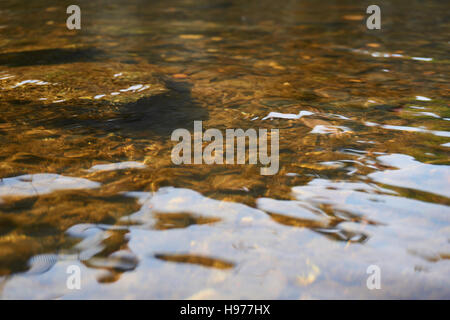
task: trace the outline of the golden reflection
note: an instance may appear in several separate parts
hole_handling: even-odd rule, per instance
[[[196,255],[190,254],[155,254],[155,257],[158,259],[171,262],[183,263],[194,264],[200,265],[205,267],[221,269],[229,269],[234,267],[234,263],[224,260],[217,258],[213,258],[205,256]]]
[[[32,257],[76,251],[90,236],[73,237],[67,230],[87,224],[104,236],[87,249],[99,249],[81,262],[89,275],[93,269],[99,282],[120,284],[126,271],[146,285],[152,258],[218,269],[238,269],[247,272],[226,281],[230,295],[247,297],[233,284],[239,282],[257,297],[300,297],[300,293],[290,287],[291,278],[300,286],[314,286],[318,297],[340,297],[362,282],[334,267],[341,263],[355,274],[361,274],[361,264],[374,261],[388,263],[394,292],[418,292],[413,298],[422,298],[437,289],[440,297],[447,293],[433,284],[448,282],[443,264],[448,262],[448,212],[449,160],[448,37],[443,30],[447,5],[442,1],[414,2],[403,0],[388,4],[390,15],[383,16],[384,30],[376,36],[365,29],[360,4],[350,1],[286,1],[284,5],[271,1],[155,1],[82,1],[83,20],[81,31],[68,31],[61,19],[66,9],[50,0],[34,1],[2,0],[0,27],[0,283],[2,295],[16,292],[3,283],[2,276],[13,278],[29,270]],[[173,144],[169,137],[175,128],[192,129],[194,120],[202,120],[205,128],[280,129],[280,171],[274,176],[261,176],[256,165],[173,165],[170,156]],[[146,200],[166,186],[197,191],[205,198],[232,202],[238,206],[226,211],[221,205],[204,208],[201,202],[188,205],[200,211],[162,213],[125,194],[139,191]],[[43,194],[28,180],[12,187],[6,178],[46,173],[86,179],[99,187],[91,189],[53,190],[50,182],[40,187],[54,191]],[[144,289],[153,297],[177,295],[171,289],[159,290],[166,279],[203,285],[204,267],[189,279],[177,269],[180,265],[159,263],[161,276]],[[295,216],[296,206],[273,212],[256,208],[260,198],[299,203],[318,220]],[[423,258],[423,276],[433,280],[421,282],[412,276],[407,285],[429,285],[425,290],[404,290],[404,270],[413,270],[418,255]],[[416,169],[388,167],[378,157],[397,153],[414,157]],[[138,161],[143,167],[97,172],[88,170],[95,165],[127,162]],[[223,253],[230,261],[194,254],[173,254],[160,252],[192,252],[191,242],[215,256]],[[304,198],[294,200],[293,189],[320,180],[334,186],[305,188]],[[373,173],[383,173],[383,177],[404,172],[401,185],[397,179],[373,180]],[[139,224],[132,225],[126,217],[137,212]],[[38,295],[42,288],[32,282],[29,290]],[[266,118],[271,112],[295,117]],[[44,270],[51,282],[53,268]],[[272,270],[277,277],[260,277]],[[308,256],[317,256],[317,261],[306,263]],[[343,242],[349,244],[340,252]]]
[[[185,228],[191,225],[195,225],[210,224],[220,221],[220,219],[216,218],[196,216],[188,213],[173,213],[171,214],[154,214],[157,221],[154,226],[155,229],[160,230],[164,230],[176,228]]]

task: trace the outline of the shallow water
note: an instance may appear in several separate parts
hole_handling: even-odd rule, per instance
[[[341,298],[450,298],[450,182],[449,149],[450,142],[448,13],[450,5],[443,1],[382,1],[382,31],[368,31],[364,19],[368,1],[287,1],[282,5],[272,1],[78,1],[82,11],[82,30],[66,30],[66,4],[58,1],[2,1],[0,8],[0,208],[0,293],[2,298],[257,298],[290,299]],[[260,176],[260,165],[174,165],[171,161],[171,132],[179,127],[193,130],[193,120],[203,120],[203,128],[280,128],[280,171],[274,176]],[[81,267],[81,291],[66,288],[68,265]],[[366,269],[375,264],[381,269],[381,290],[368,290]]]

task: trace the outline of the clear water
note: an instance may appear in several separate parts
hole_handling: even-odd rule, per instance
[[[448,1],[378,1],[382,11],[382,31],[368,31],[364,22],[368,1],[286,1],[282,4],[271,1],[78,1],[82,11],[82,30],[66,30],[67,2],[2,0],[0,8],[0,289],[1,298],[178,298],[236,298],[306,299],[327,298],[450,298],[450,184],[449,151],[450,147]],[[177,128],[193,129],[193,120],[202,120],[204,128],[280,128],[280,170],[275,176],[261,176],[258,165],[174,165],[171,161],[171,132]],[[81,267],[81,291],[66,288],[67,266]],[[368,290],[366,269],[375,264],[381,269],[381,290]],[[311,113],[301,117],[283,116],[263,119],[271,112],[296,115],[302,110]]]

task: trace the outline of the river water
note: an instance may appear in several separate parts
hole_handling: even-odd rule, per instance
[[[66,29],[68,1],[0,1],[0,296],[4,298],[84,298],[221,299],[450,298],[449,38],[449,3],[444,1],[381,1],[382,30],[368,30],[365,23],[368,1],[205,1],[130,1],[120,0],[76,1],[81,9],[81,30]],[[193,122],[201,119],[204,128],[279,129],[279,171],[274,175],[260,175],[260,165],[174,165],[171,160],[171,133],[180,127],[193,131]],[[68,269],[75,264],[81,272],[81,289],[67,287]],[[381,289],[369,290],[366,284],[372,265],[381,273]]]

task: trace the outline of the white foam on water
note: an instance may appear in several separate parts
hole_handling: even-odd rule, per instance
[[[395,130],[405,131],[414,132],[418,132],[429,133],[437,136],[450,137],[450,132],[448,131],[447,131],[427,130],[427,129],[415,127],[402,126],[388,125],[382,125],[382,128],[386,129]]]
[[[89,172],[108,171],[120,170],[129,169],[142,169],[147,167],[142,163],[134,161],[126,161],[124,162],[105,164],[101,164],[95,165],[88,169]]]
[[[123,89],[118,90],[122,92],[135,91],[142,88],[144,86],[141,84],[137,84],[139,85],[135,85],[128,87],[130,88],[124,89]]]
[[[149,88],[151,87],[148,85],[146,85],[141,88],[136,91],[140,92]]]
[[[444,165],[435,165],[422,163],[407,155],[399,154],[391,154],[378,157],[378,161],[385,165],[400,168],[397,170],[388,170],[370,173],[368,177],[376,181],[384,184],[407,188],[419,190],[436,194],[447,197],[450,197],[450,190],[448,186],[450,179],[450,166]]]
[[[371,55],[372,57],[379,58],[400,58],[405,57],[401,54],[392,53],[382,52],[371,52],[367,50],[361,50],[357,49],[352,51],[354,52]]]
[[[38,80],[24,80],[11,87],[11,88],[15,88],[28,84],[41,85],[45,85],[50,83],[44,81]]]
[[[4,178],[0,180],[0,197],[15,196],[33,196],[47,194],[59,190],[67,190],[71,189],[75,190],[80,189],[91,189],[100,187],[100,183],[94,182],[83,178],[69,177],[56,174],[43,173],[39,174],[33,174],[18,176],[16,177]]]
[[[320,125],[316,125],[310,133],[313,134],[333,134],[340,133],[353,132],[348,127],[342,126],[321,125]]]
[[[410,59],[420,61],[432,61],[433,59],[434,58],[420,57],[413,57]]]
[[[89,224],[73,226],[68,233],[85,239],[75,246],[81,260],[89,259],[87,264],[59,259],[48,271],[34,276],[13,275],[4,285],[2,298],[40,298],[59,297],[65,299],[88,298],[145,298],[168,297],[180,299],[201,296],[206,288],[210,288],[208,297],[218,299],[242,298],[279,299],[306,288],[315,298],[370,297],[372,293],[361,282],[361,276],[370,264],[376,264],[384,271],[383,282],[390,284],[383,287],[383,296],[415,297],[420,289],[443,295],[448,282],[448,268],[444,261],[429,263],[411,251],[430,254],[449,251],[448,234],[445,230],[448,213],[446,206],[400,197],[373,184],[329,181],[324,179],[316,179],[307,184],[293,188],[294,201],[265,198],[258,200],[260,208],[278,212],[300,220],[332,221],[323,227],[319,222],[313,230],[275,222],[265,211],[242,204],[211,199],[189,189],[163,188],[153,194],[145,192],[132,192],[128,194],[143,200],[141,209],[129,218],[141,217],[143,224],[122,226],[127,228],[127,249],[99,259],[95,254],[104,247],[104,241],[111,233],[111,227]],[[151,227],[156,214],[186,213],[223,218],[220,222],[160,230]],[[168,254],[184,254],[222,259],[234,263],[231,269],[209,268],[199,264],[164,261],[154,256],[159,253]],[[91,263],[99,267],[131,266],[118,280],[105,285],[96,280],[107,271],[86,267]],[[80,265],[82,276],[82,290],[67,290],[65,284],[67,279],[66,268],[72,264]],[[323,205],[332,206],[337,218],[324,216],[321,209]],[[413,267],[419,263],[430,269],[419,277]],[[358,221],[347,214],[382,223],[377,226]],[[336,290],[330,290],[329,279],[333,279]],[[339,238],[343,241],[330,241],[329,237]],[[44,260],[54,263],[54,256]],[[363,244],[350,243],[362,240]],[[348,282],[356,284],[349,287]],[[239,287],[236,283],[246,284]]]
[[[381,125],[376,123],[370,122],[364,122],[365,125],[371,127],[380,126],[385,129],[392,130],[404,131],[413,132],[417,132],[433,134],[433,135],[445,137],[450,137],[450,131],[429,130],[424,128],[416,127],[403,126],[393,125]]]
[[[294,176],[299,176],[299,174],[298,173],[288,172],[290,173],[286,173],[285,176],[296,177]]]
[[[350,118],[337,114],[327,114],[327,116],[340,119],[343,120],[351,120]]]
[[[417,61],[423,61],[428,62],[433,61],[433,58],[427,57],[416,57],[397,53],[379,52],[371,52],[367,50],[359,49],[353,49],[352,52],[369,55],[376,58],[406,58],[411,59]],[[383,69],[382,71],[386,72],[390,71],[388,69]]]
[[[320,164],[331,168],[336,169],[341,168],[345,166],[342,162],[338,161],[326,161],[324,162],[320,162]]]
[[[372,193],[381,192],[391,194],[397,194],[395,191],[377,186],[376,184],[369,184],[362,182],[333,181],[325,179],[314,179],[305,186],[298,187],[294,187],[293,190],[295,197],[300,200],[304,199],[308,199],[309,191],[315,189],[340,190],[352,190],[363,191],[368,193]],[[302,196],[298,196],[301,192]]]
[[[405,126],[389,125],[382,125],[382,128],[386,129],[403,131],[414,132],[428,132],[428,130],[422,128]]]
[[[434,113],[430,112],[417,112],[416,115],[423,115],[432,117],[437,118],[441,118],[440,116]]]
[[[261,119],[263,120],[276,118],[285,119],[300,119],[301,117],[310,115],[315,114],[312,112],[304,110],[303,110],[296,114],[288,114],[276,112],[271,112],[265,117]]]
[[[206,197],[197,192],[189,189],[169,187],[163,187],[153,194],[138,192],[130,192],[124,193],[124,195],[140,199],[143,207],[137,212],[131,215],[130,218],[147,218],[154,213],[166,214],[175,213],[189,213],[195,215],[220,218],[225,221],[233,221],[238,222],[243,218],[251,218],[252,221],[261,220],[267,220],[267,216],[262,212],[239,203],[216,200]]]
[[[433,100],[429,98],[424,96],[416,96],[416,98],[415,96],[416,100],[421,101],[429,101]]]

